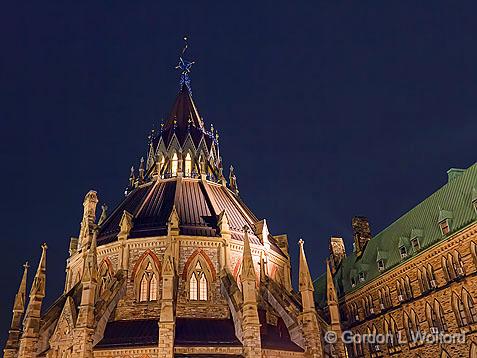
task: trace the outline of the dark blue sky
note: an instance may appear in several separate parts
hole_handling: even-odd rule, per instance
[[[81,1],[47,1],[39,2],[5,1],[0,7],[0,114],[2,199],[0,203],[2,235],[0,338],[4,339],[10,319],[10,310],[25,259],[36,266],[42,241],[48,242],[47,302],[51,303],[62,291],[69,238],[78,235],[84,194],[90,189],[97,190],[101,201],[112,207],[121,199],[131,166],[146,152],[148,131],[167,114],[178,89],[178,74],[174,70],[183,34],[190,34],[190,57],[196,60],[192,80],[195,101],[205,121],[220,130],[223,163],[235,165],[242,197],[260,218],[267,218],[273,234],[288,233],[296,271],[297,240],[303,236],[313,275],[323,273],[329,235],[342,235],[351,248],[351,216],[368,215],[375,234],[445,183],[448,167],[468,167],[476,161],[477,107],[477,45],[476,5],[471,1],[404,1],[220,2],[206,7],[205,2]]]

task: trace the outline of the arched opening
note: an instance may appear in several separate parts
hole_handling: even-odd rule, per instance
[[[196,264],[190,274],[189,285],[189,299],[195,301],[204,301],[208,300],[208,281],[204,270],[200,261],[201,260],[197,260]]]
[[[187,177],[191,176],[192,170],[192,161],[190,153],[187,153],[185,160],[185,168],[184,173]]]
[[[178,157],[176,152],[174,152],[174,153],[171,160],[171,176],[173,177],[177,176],[178,168]]]

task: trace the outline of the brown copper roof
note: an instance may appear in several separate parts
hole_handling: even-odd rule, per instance
[[[196,179],[185,178],[173,179],[150,182],[133,190],[116,208],[101,226],[98,241],[99,245],[115,241],[119,230],[119,223],[124,209],[133,215],[133,228],[130,234],[131,238],[162,236],[167,234],[167,222],[174,204],[180,220],[180,234],[194,236],[219,237],[218,216],[225,209],[232,232],[232,239],[243,241],[243,226],[246,225],[253,229],[255,224],[258,220],[236,195],[232,193],[229,189],[222,185]],[[260,244],[260,239],[254,234],[250,234],[250,241],[256,244]],[[283,254],[276,245],[272,237],[272,247],[274,251]]]
[[[202,128],[203,124],[193,100],[191,95],[186,86],[182,86],[181,90],[177,96],[170,113],[168,119],[164,125],[164,129],[167,129],[175,125],[178,127],[184,128],[188,127],[190,120],[190,125],[195,127]]]

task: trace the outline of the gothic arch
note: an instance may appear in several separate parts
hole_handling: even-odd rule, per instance
[[[459,296],[454,290],[452,293],[451,303],[454,314],[457,320],[457,322],[459,326],[463,326],[467,325],[468,322],[467,315],[463,302]]]
[[[468,318],[470,322],[471,323],[477,323],[477,310],[475,306],[475,302],[472,296],[467,290],[465,287],[462,290],[462,296],[461,294],[463,304]]]
[[[99,266],[99,280],[98,284],[97,297],[101,296],[104,291],[108,286],[114,274],[114,272],[112,264],[109,258],[105,257]]]
[[[142,256],[137,260],[131,276],[134,281],[135,295],[137,301],[140,302],[154,301],[158,299],[159,293],[159,287],[161,268],[160,262],[156,255],[149,249],[142,254]]]
[[[204,251],[200,249],[198,249],[190,256],[185,265],[182,276],[186,283],[185,286],[185,290],[188,295],[188,299],[194,301],[206,301],[211,299],[211,286],[216,277],[215,270],[210,259]]]
[[[195,264],[195,263],[198,258],[198,256],[203,260],[205,261],[209,270],[212,280],[215,281],[216,277],[216,271],[214,265],[208,255],[203,250],[199,248],[192,253],[186,262],[183,269],[182,276],[183,280],[186,280],[189,272],[193,263]],[[241,263],[241,260],[239,260],[236,266],[237,270],[237,266]],[[234,271],[234,277],[235,275],[235,269]]]

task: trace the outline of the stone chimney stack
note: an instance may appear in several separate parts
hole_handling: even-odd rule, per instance
[[[357,216],[352,218],[353,237],[355,248],[356,253],[358,257],[362,254],[364,250],[367,243],[372,237],[368,219],[369,218],[361,216]]]
[[[332,273],[334,274],[339,266],[341,262],[346,255],[345,247],[343,239],[339,237],[331,237],[330,240],[329,250],[330,252],[330,265]]]

